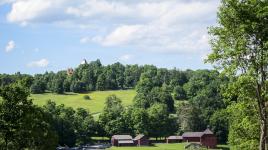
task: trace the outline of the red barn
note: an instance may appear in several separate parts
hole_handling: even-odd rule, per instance
[[[182,142],[183,139],[182,136],[169,136],[168,138],[167,136],[166,143],[177,143]]]
[[[183,140],[187,142],[198,142],[202,145],[207,147],[208,148],[215,148],[217,145],[217,139],[216,137],[211,130],[207,129],[203,132],[187,132],[182,135]]]
[[[112,146],[133,146],[134,144],[134,143],[131,136],[129,135],[113,135],[111,139],[111,142]]]
[[[148,137],[142,134],[137,135],[134,139],[134,141],[135,145],[140,146],[148,146],[150,143]]]

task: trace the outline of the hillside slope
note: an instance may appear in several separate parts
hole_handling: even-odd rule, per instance
[[[127,106],[131,104],[133,99],[136,94],[135,90],[116,90],[112,91],[96,91],[88,93],[83,94],[71,93],[67,93],[62,95],[50,93],[40,94],[32,94],[31,97],[33,99],[33,103],[39,106],[41,106],[45,105],[48,100],[50,100],[55,101],[57,105],[62,104],[63,104],[68,107],[71,107],[75,109],[80,107],[86,109],[92,113],[97,113],[101,111],[103,109],[105,101],[108,96],[113,94],[120,98],[121,99],[124,106]],[[88,95],[91,99],[90,100],[86,100],[84,99],[84,95]]]

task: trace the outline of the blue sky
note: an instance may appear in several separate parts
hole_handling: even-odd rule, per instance
[[[203,60],[210,51],[208,42],[207,27],[216,25],[216,13],[219,2],[218,0],[108,0],[0,0],[0,73],[14,73],[18,71],[31,74],[40,73],[47,71],[57,71],[72,67],[76,67],[84,58],[89,61],[100,59],[104,65],[111,64],[119,61],[124,64],[153,64],[159,67],[186,69],[196,69],[213,68],[208,64],[204,64]]]

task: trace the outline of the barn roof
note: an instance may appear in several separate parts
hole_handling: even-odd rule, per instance
[[[207,134],[213,134],[213,132],[209,129],[207,129],[202,133]]]
[[[177,140],[182,140],[183,139],[182,136],[170,136],[166,139]]]
[[[181,136],[184,137],[202,137],[204,135],[210,135],[214,133],[209,129],[204,130],[206,131],[200,132],[186,132]]]
[[[132,140],[132,137],[129,135],[113,135],[112,138],[119,140]]]
[[[202,137],[204,133],[205,132],[187,132],[183,133],[182,137]]]
[[[138,140],[144,137],[146,135],[141,134],[137,135],[134,139],[134,140]]]
[[[119,140],[118,143],[121,144],[132,144],[135,143],[131,140]]]

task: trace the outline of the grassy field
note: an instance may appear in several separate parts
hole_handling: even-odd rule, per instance
[[[181,144],[155,144],[154,146],[138,147],[113,147],[107,150],[184,150],[184,148],[185,144],[183,143],[179,143]]]
[[[103,109],[105,101],[108,96],[113,94],[120,98],[121,99],[124,106],[127,106],[131,104],[133,99],[136,94],[135,90],[114,90],[112,91],[98,91],[82,94],[72,93],[68,93],[60,95],[51,93],[39,94],[32,94],[31,97],[33,99],[33,103],[39,106],[41,106],[45,105],[48,100],[50,100],[55,101],[57,105],[62,104],[63,104],[68,107],[71,107],[75,109],[80,107],[88,110],[92,113],[97,113],[101,111]],[[86,95],[90,96],[91,100],[86,100],[84,99],[84,95]]]
[[[113,147],[107,150],[184,150],[184,145],[185,147],[186,143],[177,143],[175,144],[155,144],[154,146],[144,147]],[[229,150],[228,146],[219,146],[219,148],[214,150]]]

